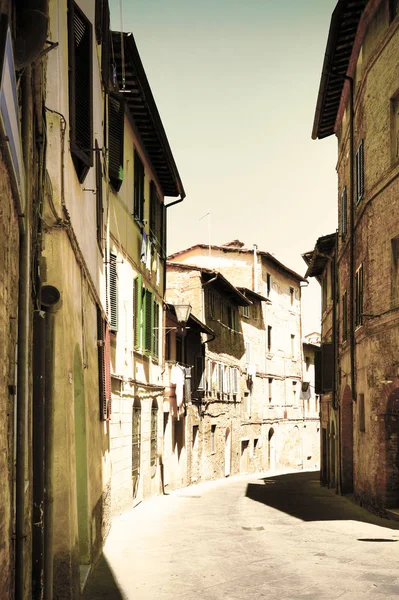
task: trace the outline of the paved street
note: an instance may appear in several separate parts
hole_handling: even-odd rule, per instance
[[[317,472],[267,477],[257,475],[207,483],[176,491],[167,496],[155,497],[115,520],[101,559],[88,580],[84,600],[120,599],[139,600],[255,600],[263,598],[282,599],[398,599],[399,595],[399,523],[376,517],[351,502],[320,486]]]

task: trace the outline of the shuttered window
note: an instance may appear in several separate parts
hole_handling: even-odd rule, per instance
[[[104,228],[103,219],[103,186],[102,171],[101,152],[96,139],[95,146],[96,168],[96,219],[97,237],[97,241],[101,251],[102,251],[103,247],[103,226]]]
[[[363,321],[363,298],[364,282],[363,265],[361,265],[357,271],[355,277],[355,326],[360,326]]]
[[[344,187],[341,198],[341,232],[342,238],[345,238],[347,233],[347,189],[348,188]]]
[[[97,312],[97,329],[98,351],[98,371],[99,393],[100,420],[109,420],[111,417],[111,388],[110,365],[110,338],[108,325],[106,321],[103,317],[100,309],[98,307]]]
[[[151,291],[145,288],[144,301],[144,312],[143,316],[144,320],[144,347],[143,349],[146,354],[152,354],[153,328],[153,297]]]
[[[118,285],[117,262],[117,256],[113,254],[110,254],[109,269],[109,284],[110,310],[109,314],[110,326],[111,331],[116,332],[118,329]]]
[[[124,137],[124,103],[122,99],[115,94],[109,94],[108,113],[108,145],[109,167],[109,176],[111,184],[117,191],[120,189],[123,179],[123,159]]]
[[[69,0],[68,9],[68,53],[69,75],[69,109],[71,154],[80,183],[84,180],[90,167],[93,166],[93,114],[92,75],[92,25],[78,6],[73,1]]]
[[[362,140],[360,144],[356,153],[356,200],[358,204],[363,198],[364,192],[364,140]]]
[[[152,236],[158,243],[159,250],[163,248],[163,204],[160,199],[157,191],[155,183],[151,180],[150,189],[150,231]]]
[[[151,435],[150,462],[151,466],[155,466],[156,462],[157,452],[157,436],[158,414],[158,405],[154,399],[151,410]]]
[[[134,152],[134,219],[143,224],[144,218],[144,167],[142,162],[136,150]]]
[[[142,311],[142,278],[140,274],[138,277],[134,279],[133,286],[133,311],[134,343],[134,348],[137,350],[141,348],[141,335],[142,321],[141,317]]]

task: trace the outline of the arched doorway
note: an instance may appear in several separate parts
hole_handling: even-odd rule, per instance
[[[231,470],[231,432],[230,428],[227,428],[225,434],[225,475],[227,478],[230,474]]]
[[[350,387],[347,384],[343,393],[341,405],[341,430],[340,434],[341,452],[341,492],[344,494],[353,492],[353,407],[352,392]]]
[[[273,428],[270,428],[268,435],[268,468],[272,470],[275,466],[275,446],[274,441],[275,443],[274,435],[275,433]]]
[[[133,405],[132,422],[132,480],[133,498],[136,498],[138,490],[140,474],[141,441],[141,404],[139,398],[135,397]]]
[[[86,411],[84,381],[83,371],[80,348],[77,343],[74,352],[73,378],[74,392],[75,443],[76,467],[76,485],[78,520],[79,552],[79,560],[80,564],[90,564],[90,559],[89,518],[88,511],[88,479],[87,456],[86,425]]]

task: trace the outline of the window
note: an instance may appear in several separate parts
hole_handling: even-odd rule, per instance
[[[69,115],[71,154],[79,181],[83,182],[89,169],[93,164],[93,122],[92,73],[92,25],[75,2],[69,0],[68,7],[68,56],[69,78]]]
[[[347,292],[345,291],[342,297],[342,340],[343,342],[347,340],[348,334],[348,305]]]
[[[268,391],[269,403],[273,402],[272,401],[273,395],[272,390],[273,392],[273,378],[268,378]]]
[[[266,279],[266,283],[267,297],[271,296],[270,295],[271,289],[271,275],[268,273],[267,272]]]
[[[211,452],[213,455],[216,451],[216,424],[212,424],[214,425],[211,425],[211,440],[210,438],[211,446]]]
[[[248,306],[243,306],[242,309],[242,313],[243,317],[248,318],[250,317],[250,307]]]
[[[192,446],[193,448],[198,446],[198,435],[199,427],[198,425],[194,425],[192,429]]]
[[[144,296],[143,333],[143,340],[144,342],[143,347],[144,353],[148,355],[152,353],[153,331],[153,295],[151,291],[145,288]]]
[[[96,171],[96,218],[97,236],[97,240],[99,247],[102,253],[103,247],[103,231],[104,227],[103,220],[103,190],[102,185],[103,183],[102,172],[101,151],[96,140],[95,145]]]
[[[341,197],[341,235],[343,240],[346,236],[347,232],[347,189],[348,188],[344,187]]]
[[[239,393],[239,372],[238,368],[233,368],[233,377],[232,388],[232,392],[234,395],[238,395]]]
[[[209,290],[208,293],[208,307],[209,315],[211,318],[215,318],[215,295],[213,291]]]
[[[119,190],[123,180],[124,135],[124,101],[116,94],[110,92],[108,99],[108,158],[109,178],[111,183],[115,190]]]
[[[291,358],[295,358],[296,354],[295,347],[295,335],[291,334]]]
[[[267,343],[268,351],[271,352],[272,346],[272,327],[270,326],[268,326],[267,331]]]
[[[364,191],[364,140],[362,140],[360,144],[356,153],[356,202],[359,203],[363,199]]]
[[[144,180],[145,176],[143,164],[136,150],[134,152],[134,219],[142,224],[144,221]]]
[[[358,405],[358,409],[359,415],[358,413],[359,423],[359,431],[364,432],[365,432],[365,409],[364,398],[364,394],[359,394]]]
[[[134,348],[137,350],[141,349],[142,345],[142,294],[143,290],[142,283],[142,276],[138,274],[138,277],[134,279],[133,286],[133,311],[134,333]]]
[[[100,308],[97,309],[97,329],[98,351],[98,369],[99,391],[100,420],[109,420],[111,417],[111,388],[110,365],[110,338],[108,325],[106,320],[104,319]]]
[[[294,304],[294,288],[290,287],[290,306],[293,306]]]
[[[156,466],[157,450],[157,442],[158,420],[158,405],[155,399],[152,404],[151,413],[151,429],[150,452],[150,466]]]
[[[153,311],[153,356],[158,359],[159,355],[159,349],[160,329],[159,325],[160,319],[160,305],[154,300]]]
[[[109,267],[109,305],[110,309],[109,312],[110,330],[115,333],[118,329],[118,285],[117,262],[117,256],[114,254],[110,254]]]
[[[218,363],[217,366],[217,389],[218,393],[222,393],[223,391],[223,381],[224,369],[224,365],[220,363]]]
[[[355,279],[355,325],[358,326],[362,325],[363,319],[362,314],[363,316],[363,297],[364,281],[363,266],[362,264],[356,272]]]
[[[103,82],[108,86],[109,74],[109,60],[110,38],[110,16],[108,2],[107,0],[95,0],[95,28],[97,44],[101,45],[101,66]]]
[[[227,323],[228,327],[235,331],[239,330],[238,329],[237,308],[231,306],[227,306]]]

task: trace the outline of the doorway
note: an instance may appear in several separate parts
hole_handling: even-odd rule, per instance
[[[132,423],[132,479],[133,499],[136,498],[138,491],[140,475],[141,440],[141,404],[139,399],[135,398],[133,406]]]

